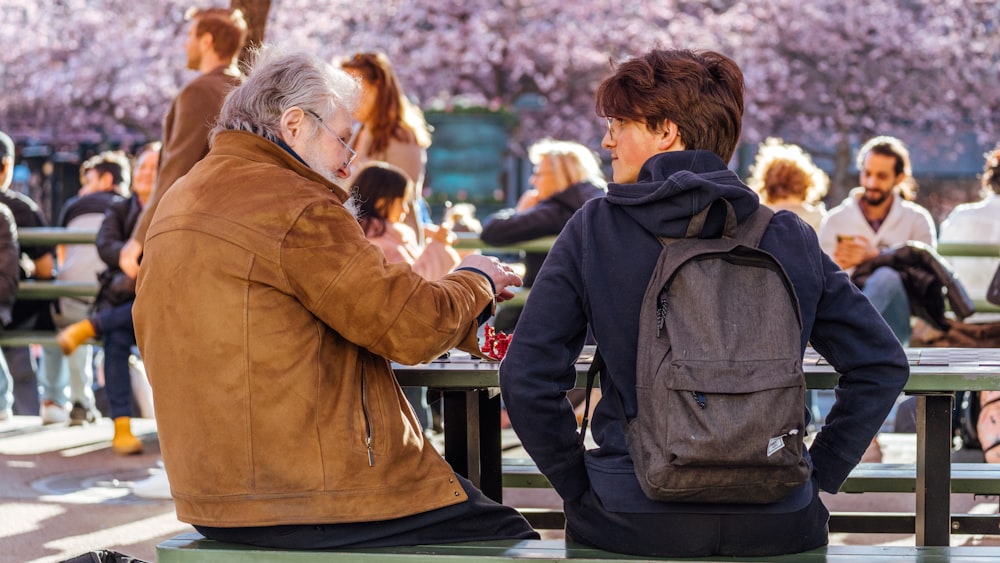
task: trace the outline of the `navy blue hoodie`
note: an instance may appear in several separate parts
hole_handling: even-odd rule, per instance
[[[802,350],[809,343],[840,372],[836,402],[809,450],[814,479],[772,505],[717,505],[653,502],[639,488],[625,443],[622,423],[613,400],[599,401],[593,419],[593,436],[599,447],[585,452],[578,442],[578,427],[565,393],[576,381],[574,362],[583,347],[589,323],[608,366],[600,381],[605,397],[612,397],[611,385],[620,393],[628,419],[636,416],[635,377],[639,311],[643,294],[661,247],[655,236],[683,237],[691,217],[721,197],[732,203],[740,223],[759,206],[758,197],[714,154],[703,150],[660,153],[646,161],[635,184],[610,184],[607,197],[591,200],[570,220],[555,243],[534,284],[507,355],[500,366],[500,383],[506,407],[523,446],[563,498],[571,501],[591,487],[608,510],[620,512],[791,512],[802,508],[813,498],[815,485],[828,492],[836,492],[865,451],[904,386],[910,372],[903,349],[876,310],[820,248],[814,230],[790,212],[777,212],[761,242],[761,248],[773,254],[786,270],[794,286],[802,314]],[[723,218],[710,216],[706,228],[721,230]],[[736,291],[750,291],[754,288],[732,288]]]

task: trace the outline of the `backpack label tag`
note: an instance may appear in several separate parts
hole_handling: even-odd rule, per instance
[[[767,450],[767,457],[771,456],[785,447],[783,436],[779,436],[770,439],[768,443]]]

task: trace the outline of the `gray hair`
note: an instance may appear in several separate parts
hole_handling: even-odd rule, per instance
[[[266,46],[257,50],[244,82],[228,94],[221,109],[217,124],[211,134],[212,140],[219,131],[232,130],[252,132],[274,142],[280,140],[281,117],[287,109],[294,107],[315,112],[323,117],[340,108],[352,113],[360,97],[360,83],[346,72],[309,53],[299,51],[291,52],[272,46]]]

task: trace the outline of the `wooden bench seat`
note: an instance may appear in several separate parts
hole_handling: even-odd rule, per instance
[[[841,488],[841,493],[914,493],[916,489],[916,465],[912,464],[863,463],[857,466]],[[834,532],[857,533],[914,533],[916,523],[913,513],[837,512],[830,516],[830,530]],[[1000,466],[982,463],[954,463],[951,470],[951,493],[1000,495]],[[503,458],[503,487],[508,488],[550,488],[550,483],[530,459],[516,458]],[[1000,514],[952,514],[951,529],[953,533],[970,534],[1000,534]],[[565,516],[560,509],[519,509],[535,529],[561,529],[565,523]]]
[[[567,545],[561,540],[547,540],[495,541],[385,548],[362,548],[315,551],[287,551],[216,542],[191,532],[164,541],[156,547],[157,563],[181,563],[292,562],[297,563],[341,561],[355,563],[391,561],[403,561],[411,563],[452,562],[476,562],[505,560],[602,562],[607,561],[692,561],[741,562],[758,561],[812,563],[855,563],[867,561],[941,563],[952,561],[1000,561],[1000,547],[977,546],[947,547],[867,546],[830,546],[804,553],[764,558],[720,557],[677,559],[656,559],[612,553],[576,544]]]
[[[916,492],[916,464],[861,463],[853,470],[839,492],[844,493],[885,492],[901,493]],[[992,494],[1000,494],[1000,465],[981,463],[953,463],[951,471],[951,489],[953,493]],[[516,458],[503,458],[503,486],[511,488],[551,488],[550,483],[530,459]]]

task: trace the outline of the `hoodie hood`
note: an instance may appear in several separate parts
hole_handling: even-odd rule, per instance
[[[760,206],[758,196],[737,177],[717,155],[709,151],[693,150],[660,153],[650,158],[643,166],[635,183],[625,184],[609,183],[606,201],[621,206],[622,210],[655,236],[677,238],[684,236],[691,218],[717,200],[724,199],[733,205],[738,222],[742,222]],[[711,212],[706,223],[706,235],[715,236],[721,233],[724,223],[724,212],[720,208]]]

